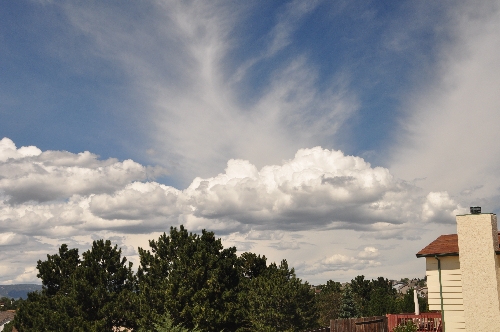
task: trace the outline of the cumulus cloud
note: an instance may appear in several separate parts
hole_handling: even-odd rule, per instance
[[[378,249],[373,247],[365,247],[363,251],[359,252],[357,256],[360,259],[370,259],[377,258],[379,255]]]
[[[5,233],[0,233],[0,246],[20,245],[26,243],[27,241],[27,237],[23,235],[20,235],[12,232],[9,232]]]
[[[28,235],[41,235],[51,237],[71,236],[79,232],[95,230],[120,230],[125,232],[144,233],[166,229],[165,225],[189,225],[195,230],[207,228],[227,233],[244,232],[248,240],[280,240],[279,248],[293,248],[283,237],[283,231],[292,231],[322,228],[337,229],[351,229],[389,237],[408,232],[408,225],[420,222],[449,222],[460,208],[447,193],[430,193],[424,197],[418,188],[394,177],[386,168],[372,166],[360,157],[346,156],[342,152],[315,147],[310,149],[300,149],[293,158],[278,165],[265,166],[260,169],[246,160],[230,160],[224,173],[210,178],[195,178],[186,189],[181,190],[155,182],[137,182],[148,177],[146,167],[132,161],[98,160],[97,156],[86,153],[80,154],[60,153],[52,151],[41,152],[36,156],[20,156],[8,159],[0,165],[3,169],[10,170],[0,182],[6,198],[2,203],[0,231]],[[47,154],[51,155],[50,162],[45,160]]]
[[[31,156],[37,156],[41,154],[41,150],[34,146],[22,147],[19,149],[17,149],[13,141],[7,138],[3,138],[0,142],[0,162],[3,162],[9,159],[18,159]]]
[[[339,271],[358,270],[362,270],[381,265],[381,263],[375,259],[379,257],[378,249],[372,247],[365,247],[363,251],[359,252],[357,256],[354,257],[341,254],[336,254],[322,259],[311,264],[306,264],[300,268],[307,274],[316,274],[328,271]]]
[[[145,167],[131,160],[120,162],[116,159],[98,160],[98,156],[87,151],[77,154],[61,151],[49,151],[43,152],[34,146],[17,148],[9,138],[3,138],[0,142],[0,187],[0,193],[7,197],[8,201],[14,203],[21,203],[30,201],[43,202],[59,199],[64,199],[74,194],[85,195],[112,192],[135,180],[145,180],[161,173],[161,169]]]
[[[424,221],[444,222],[448,222],[453,221],[453,217],[460,214],[464,214],[467,212],[466,209],[457,204],[449,195],[447,192],[430,192],[427,196],[423,208],[422,216]]]
[[[109,220],[124,219],[130,220],[163,218],[174,223],[185,220],[186,216],[192,216],[200,221],[219,221],[251,226],[256,229],[295,230],[329,226],[339,228],[358,229],[378,223],[401,224],[420,220],[423,200],[417,188],[393,177],[386,168],[374,167],[359,157],[345,156],[342,152],[317,148],[299,150],[293,159],[286,161],[281,165],[266,166],[259,170],[247,160],[230,160],[224,173],[211,178],[195,178],[189,187],[182,191],[155,183],[133,183],[114,193],[94,195],[90,198],[90,211],[97,217]],[[260,233],[250,233],[248,238],[253,239]],[[448,208],[454,204],[450,198],[446,203]]]
[[[169,226],[185,225],[190,231],[211,230],[220,235],[227,235],[230,242],[238,244],[240,251],[255,248],[264,243],[275,250],[300,252],[305,246],[314,247],[316,242],[297,233],[314,230],[328,230],[334,232],[349,230],[372,240],[403,239],[418,240],[422,225],[430,223],[449,223],[461,207],[445,192],[424,193],[416,186],[396,178],[385,168],[372,166],[361,158],[318,147],[298,150],[294,157],[277,165],[268,165],[259,169],[249,161],[233,159],[228,161],[225,171],[213,177],[195,179],[183,190],[148,180],[148,169],[134,161],[101,160],[89,153],[74,154],[67,152],[47,151],[26,155],[19,152],[8,140],[4,139],[10,147],[9,158],[0,163],[0,168],[8,170],[0,181],[3,198],[0,202],[0,247],[13,249],[25,246],[32,248],[32,255],[36,256],[45,243],[52,243],[49,247],[56,251],[57,244],[61,241],[82,245],[75,238],[83,236],[111,237],[124,248],[124,253],[135,256],[134,246],[124,240],[125,234],[146,234],[168,230]],[[377,247],[367,246],[355,256],[335,254],[302,268],[309,276],[327,271],[346,271],[379,266]],[[27,278],[31,272],[26,272],[22,274]]]

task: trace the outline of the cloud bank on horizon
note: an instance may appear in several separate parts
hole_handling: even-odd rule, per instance
[[[293,159],[284,161],[281,165],[268,165],[260,169],[246,160],[229,159],[225,172],[210,178],[195,178],[187,188],[182,190],[153,181],[143,181],[163,171],[143,166],[133,161],[101,160],[89,152],[76,154],[59,151],[42,151],[34,146],[17,148],[12,140],[4,137],[0,142],[0,219],[0,246],[7,249],[0,254],[8,261],[8,252],[28,243],[41,243],[108,232],[127,234],[148,234],[165,231],[167,225],[178,226],[182,224],[192,231],[210,229],[221,235],[238,235],[252,241],[264,239],[274,232],[280,241],[280,232],[294,232],[316,230],[353,230],[369,233],[376,239],[401,238],[411,239],[419,236],[415,231],[415,223],[449,223],[455,215],[464,211],[446,192],[423,193],[420,188],[392,176],[387,168],[372,166],[360,157],[346,156],[341,151],[327,150],[320,147],[298,150]],[[355,257],[336,254],[308,267],[304,272],[308,273],[333,269],[360,269],[365,266],[377,266],[378,248],[366,247]],[[277,250],[301,248],[296,242],[282,241],[275,245]]]
[[[0,103],[0,175],[0,282],[36,282],[35,262],[64,242],[84,250],[94,238],[107,237],[117,242],[134,261],[137,247],[172,226],[183,224],[191,231],[214,230],[227,245],[264,254],[272,260],[287,258],[302,277],[314,283],[350,279],[360,272],[368,276],[405,277],[404,272],[420,276],[425,269],[414,262],[414,253],[441,233],[454,233],[454,216],[473,204],[483,206],[483,211],[500,212],[498,200],[500,151],[496,140],[500,128],[500,68],[496,56],[500,51],[500,10],[498,1],[447,3],[401,1],[391,5],[358,1],[214,2],[169,0],[137,3],[58,3],[50,1],[22,1],[8,4],[0,15],[1,60]]]

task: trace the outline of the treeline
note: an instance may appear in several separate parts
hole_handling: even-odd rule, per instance
[[[20,306],[23,301],[22,297],[16,300],[16,299],[3,296],[1,297],[0,298],[0,311],[15,310]]]
[[[12,325],[20,331],[110,331],[121,328],[137,331],[239,331],[301,331],[327,325],[330,319],[413,311],[413,293],[399,298],[387,279],[366,280],[360,275],[346,285],[331,281],[320,287],[319,291],[297,277],[284,259],[280,264],[267,263],[266,257],[247,252],[237,257],[235,247],[223,248],[221,241],[211,232],[203,231],[201,235],[190,233],[182,226],[149,242],[150,249],[139,248],[140,264],[137,273],[133,273],[132,266],[121,254],[121,249],[104,240],[94,241],[92,248],[80,256],[77,249],[69,249],[64,243],[56,255],[47,255],[47,261],[38,261],[37,267],[43,286],[42,291],[28,294],[28,299],[20,305]]]
[[[398,294],[388,279],[382,277],[372,280],[367,280],[362,274],[351,280],[351,282],[344,285],[330,280],[326,285],[319,286],[320,291],[316,297],[316,305],[319,316],[319,325],[328,327],[330,319],[361,317],[380,316],[391,313],[411,313],[415,311],[414,296],[413,289],[409,289],[405,295]],[[428,307],[427,298],[418,297],[420,313],[428,311]]]

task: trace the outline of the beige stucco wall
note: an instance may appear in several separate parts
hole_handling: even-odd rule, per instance
[[[500,331],[499,272],[499,262],[495,252],[498,248],[497,224],[496,215],[492,214],[478,214],[457,216],[457,228],[460,259],[460,267],[462,279],[462,287],[465,327],[467,331]],[[452,331],[447,328],[447,332]]]
[[[456,256],[439,257],[441,264],[441,279],[443,292],[444,316],[447,332],[456,331],[465,331],[465,323],[463,302],[462,293],[462,282],[459,257]],[[426,257],[426,270],[428,293],[429,309],[441,311],[440,291],[439,282],[438,261],[433,257]]]

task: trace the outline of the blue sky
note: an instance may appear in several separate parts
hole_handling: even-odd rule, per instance
[[[272,261],[287,257],[302,278],[317,283],[331,279],[343,281],[359,275],[397,277],[423,276],[424,266],[413,254],[442,233],[454,233],[454,214],[463,213],[469,205],[481,205],[486,212],[498,212],[498,122],[500,69],[495,56],[500,51],[499,2],[397,1],[284,1],[214,2],[170,1],[79,3],[52,1],[5,1],[0,12],[0,139],[0,196],[3,202],[0,217],[0,244],[9,267],[0,277],[3,283],[35,281],[34,262],[64,242],[85,249],[94,238],[110,237],[125,248],[132,260],[137,259],[136,247],[170,227],[185,223],[193,232],[205,228],[216,231],[226,244],[268,255]],[[30,248],[21,260],[19,246]]]

